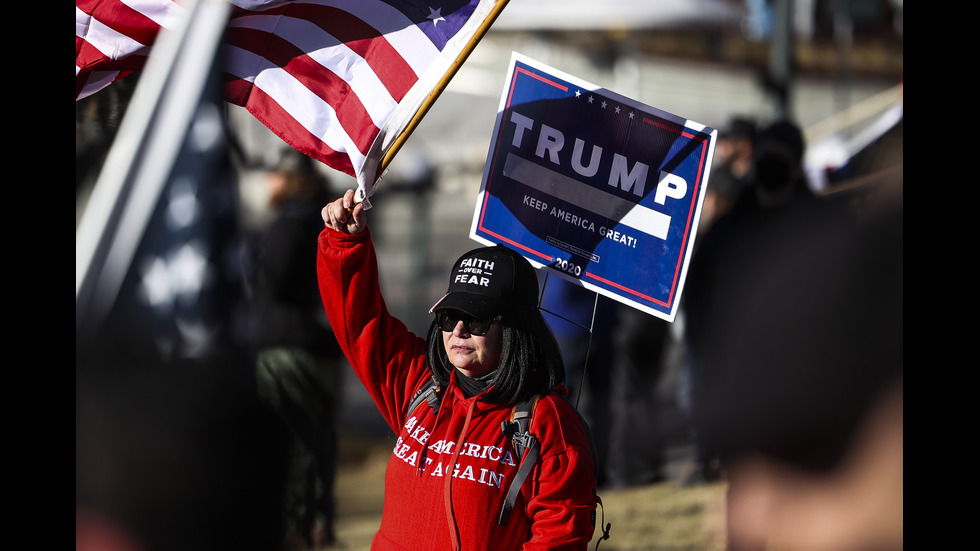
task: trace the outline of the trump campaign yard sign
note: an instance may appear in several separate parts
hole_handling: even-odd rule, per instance
[[[525,255],[536,267],[668,321],[675,319],[706,189],[717,130],[643,104],[568,75],[515,53],[511,59],[469,237],[487,245],[502,243]]]

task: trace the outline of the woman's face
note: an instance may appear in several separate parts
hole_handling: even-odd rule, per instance
[[[470,377],[478,377],[487,373],[495,368],[501,357],[502,341],[502,329],[499,321],[494,321],[485,335],[480,336],[471,334],[463,320],[458,320],[451,331],[442,331],[444,347],[450,362],[464,374]]]

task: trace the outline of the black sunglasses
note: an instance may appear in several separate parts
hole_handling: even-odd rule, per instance
[[[453,332],[459,321],[462,321],[464,329],[467,333],[477,336],[483,336],[489,331],[491,326],[494,321],[500,321],[501,315],[491,319],[476,319],[461,313],[455,312],[441,311],[436,313],[436,321],[441,330],[447,332]]]

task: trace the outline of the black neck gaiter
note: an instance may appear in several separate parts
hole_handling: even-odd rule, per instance
[[[496,373],[496,370],[492,371],[477,378],[473,378],[466,375],[456,369],[457,381],[465,396],[470,397],[479,394],[491,386],[492,381]]]

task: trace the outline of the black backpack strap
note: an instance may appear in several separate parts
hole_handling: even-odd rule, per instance
[[[434,380],[430,378],[415,392],[406,413],[406,418],[411,415],[423,400],[428,402],[433,411],[438,411],[440,404],[440,398],[441,388],[437,386]]]
[[[406,420],[412,414],[423,401],[427,401],[434,412],[438,412],[441,402],[441,389],[432,378],[428,378],[419,388],[413,396],[405,413]],[[417,469],[417,473],[420,477],[425,468],[428,446],[424,445],[422,449],[422,454]]]
[[[514,506],[517,497],[525,480],[537,461],[540,451],[540,442],[529,431],[533,410],[539,397],[535,396],[515,406],[511,421],[503,421],[501,427],[504,435],[512,440],[517,455],[520,459],[518,471],[511,483],[501,508],[498,524],[505,525]]]

